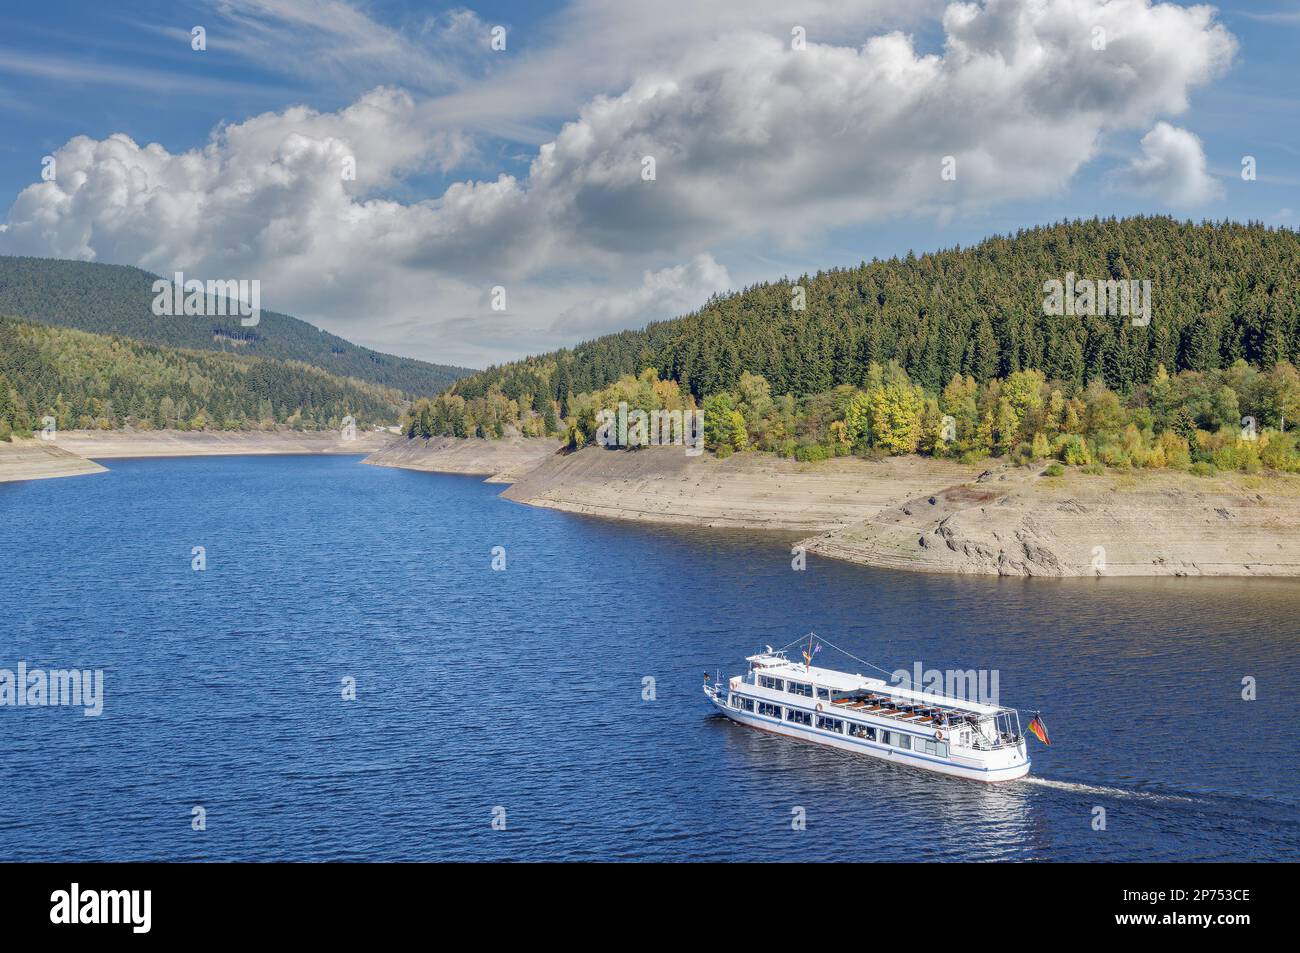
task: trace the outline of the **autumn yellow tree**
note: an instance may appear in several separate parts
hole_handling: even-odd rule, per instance
[[[903,376],[894,377],[882,386],[874,390],[870,396],[870,418],[873,445],[893,455],[912,453],[916,451],[921,437],[921,417],[924,406],[924,393]]]

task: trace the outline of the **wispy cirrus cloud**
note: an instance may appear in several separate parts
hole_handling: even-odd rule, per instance
[[[461,9],[424,16],[403,29],[379,23],[359,8],[342,0],[215,0],[206,5],[205,27],[210,50],[232,54],[266,71],[302,77],[317,85],[327,82],[357,90],[379,84],[402,85],[419,93],[445,92],[468,82],[480,72],[488,54],[487,29],[472,11]],[[141,21],[137,27],[188,43],[190,29]]]
[[[1292,6],[1280,10],[1266,11],[1234,11],[1241,16],[1259,22],[1277,25],[1300,26],[1300,7]]]
[[[0,72],[36,78],[45,81],[82,85],[104,85],[147,92],[156,92],[161,89],[174,93],[213,95],[254,92],[284,95],[285,88],[272,83],[228,79],[224,77],[194,74],[140,66],[125,66],[120,64],[49,53],[33,53],[0,48]]]

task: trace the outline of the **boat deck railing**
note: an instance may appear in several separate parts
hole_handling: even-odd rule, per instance
[[[909,711],[892,708],[880,703],[890,701],[887,697],[868,700],[841,699],[833,701],[834,707],[865,715],[889,718],[900,724],[935,726],[952,730],[970,730],[973,734],[969,745],[976,750],[993,751],[1018,745],[1023,737],[1016,733],[1008,734],[999,732],[995,739],[990,739],[980,726],[984,719],[971,712],[957,712],[932,706],[909,706],[905,703],[895,703],[921,710]],[[948,718],[936,717],[932,711]],[[1011,709],[1000,709],[999,711],[1015,711]]]
[[[865,698],[844,698],[832,700],[833,705],[862,713],[914,723],[931,724],[937,723],[967,725],[971,726],[990,717],[1015,710],[999,708],[995,713],[986,714],[959,708],[951,708],[941,705],[899,699],[874,693]]]

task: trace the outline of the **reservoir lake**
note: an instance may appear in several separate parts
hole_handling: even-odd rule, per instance
[[[854,860],[1179,861],[1300,859],[1300,771],[1289,725],[1300,669],[1300,581],[1259,579],[1036,579],[938,576],[882,571],[811,557],[804,571],[792,570],[791,534],[722,531],[619,522],[512,504],[478,478],[362,466],[359,457],[279,456],[106,460],[108,474],[0,485],[0,668],[103,670],[103,713],[88,718],[80,707],[0,706],[5,778],[0,788],[0,860]],[[952,779],[746,729],[716,714],[700,692],[703,673],[741,674],[745,656],[812,632],[886,669],[995,670],[1002,704],[1043,712],[1053,745],[1030,738],[1031,778],[998,786]],[[818,665],[873,674],[827,648]]]

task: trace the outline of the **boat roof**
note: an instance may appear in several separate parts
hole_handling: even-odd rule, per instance
[[[993,715],[1013,709],[979,703],[944,694],[905,688],[876,677],[852,674],[791,661],[783,652],[764,652],[745,658],[765,674],[800,681],[806,681],[841,692],[874,691],[885,693],[894,698],[985,715]]]

